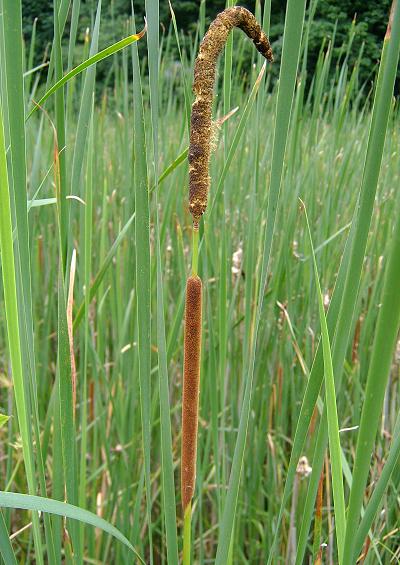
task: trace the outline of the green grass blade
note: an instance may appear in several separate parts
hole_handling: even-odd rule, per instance
[[[80,0],[73,0],[72,3],[70,30],[68,46],[68,69],[72,69],[74,55],[74,51],[76,44],[77,31],[79,19],[80,6],[81,2]]]
[[[66,517],[72,520],[76,520],[100,529],[109,534],[121,542],[132,551],[135,556],[141,563],[145,565],[145,561],[143,559],[125,536],[111,524],[98,516],[86,510],[70,504],[42,497],[10,492],[6,492],[0,491],[0,507],[30,510],[34,512],[44,512]]]
[[[122,228],[108,252],[99,270],[94,278],[89,290],[89,301],[91,302],[96,295],[108,269],[112,262],[123,239],[128,232],[135,218],[135,212]],[[85,301],[84,299],[78,308],[73,324],[74,331],[76,331],[82,320],[85,309]]]
[[[191,257],[191,221],[187,205],[187,126],[192,68],[199,43],[212,17],[232,0],[183,7],[171,0],[177,19],[173,23],[168,5],[148,0],[137,8],[140,20],[147,11],[148,36],[84,70],[55,91],[28,121],[24,119],[39,98],[80,63],[98,52],[133,33],[127,0],[102,1],[101,22],[96,16],[98,0],[55,0],[49,3],[32,29],[37,10],[25,1],[0,2],[0,88],[7,161],[20,351],[35,490],[28,485],[1,279],[0,291],[0,413],[11,417],[0,430],[2,490],[37,495],[70,504],[71,487],[65,493],[65,473],[78,492],[75,505],[92,511],[124,533],[146,563],[182,560],[181,531],[184,527],[173,482],[179,466],[179,430],[184,286]],[[263,62],[240,31],[233,31],[233,45],[219,61],[213,115],[217,121],[210,171],[212,181],[208,214],[200,228],[198,267],[205,284],[204,339],[195,503],[193,509],[190,558],[202,565],[215,560],[223,527],[229,548],[223,564],[292,561],[300,565],[322,551],[324,560],[338,562],[331,467],[324,485],[322,522],[316,525],[315,498],[329,441],[323,347],[306,222],[298,207],[298,195],[305,199],[323,293],[339,419],[345,496],[350,492],[358,432],[398,208],[399,106],[389,90],[384,93],[390,107],[387,127],[372,97],[381,98],[390,41],[385,42],[378,76],[377,52],[368,48],[371,33],[379,39],[387,8],[363,8],[346,30],[343,18],[329,27],[318,0],[308,1],[300,48],[300,63],[287,89],[287,67],[295,67],[297,53],[292,44],[283,50],[284,10],[269,14],[277,2],[256,0],[251,8],[266,32],[270,25],[276,64],[267,66],[260,82],[257,77]],[[361,511],[357,517],[354,558],[370,547],[364,563],[383,564],[398,554],[398,432],[393,428],[399,408],[398,354],[392,360]],[[17,562],[73,565],[81,559],[91,563],[138,563],[128,547],[102,531],[49,512],[33,517],[39,524],[42,548],[37,552],[31,511],[2,509],[6,528]],[[139,363],[136,250],[149,232],[150,360],[148,410],[151,445],[143,444]],[[77,253],[73,319],[77,383],[74,429],[70,434],[60,422],[60,386],[70,398],[68,367],[66,338],[58,333],[57,318],[65,335],[64,299],[72,249]],[[135,227],[135,190],[147,184],[150,228]],[[385,142],[378,185],[365,165],[370,128],[370,153],[376,163],[383,138]],[[137,46],[142,95],[134,100],[137,81],[130,67],[133,46]],[[135,141],[140,102],[147,148]],[[58,129],[59,157],[65,159],[66,183],[61,182],[53,129]],[[67,231],[67,246],[59,282],[59,235]],[[64,467],[65,452],[75,449],[75,471]],[[313,471],[303,476],[295,470],[304,455]],[[22,6],[23,41],[17,21],[9,16]],[[276,112],[276,105],[290,109],[288,126]],[[60,203],[67,211],[66,228],[60,231]],[[148,176],[141,186],[136,182],[141,166]],[[24,76],[16,71],[22,53]],[[293,101],[289,89],[296,84]]]
[[[2,261],[7,263],[3,268],[4,291],[7,317],[9,346],[13,370],[13,377],[19,424],[23,443],[24,460],[29,491],[33,494],[36,490],[36,478],[31,427],[28,423],[31,416],[30,385],[35,391],[36,387],[33,363],[33,336],[29,242],[26,193],[26,156],[24,121],[23,67],[22,60],[22,18],[20,1],[5,0],[2,5],[3,11],[3,26],[5,61],[5,87],[7,94],[8,122],[10,137],[10,152],[12,191],[9,189],[2,106],[0,109],[0,189],[2,193],[1,220]],[[33,514],[33,530],[38,563],[43,563],[38,516]],[[14,257],[11,216],[11,197],[15,207],[17,238],[15,261]],[[20,265],[24,266],[23,272]]]
[[[305,8],[305,1],[289,0],[287,7],[280,79],[276,114],[277,118],[275,126],[271,180],[269,191],[267,217],[267,230],[263,246],[261,280],[259,288],[259,295],[255,333],[249,363],[249,367],[246,371],[246,385],[232,467],[220,530],[216,560],[216,565],[223,565],[227,563],[238,497],[251,404],[254,367],[255,361],[258,329],[261,318],[262,309],[276,215],[282,176],[284,157],[298,64]],[[272,547],[270,558],[274,555]]]
[[[57,187],[58,191],[57,196],[57,205],[59,228],[61,243],[61,252],[63,272],[65,277],[68,241],[67,222],[67,207],[68,203],[66,199],[67,193],[66,160],[66,155],[64,150],[66,137],[65,126],[65,115],[64,88],[57,89],[55,100],[55,108],[56,120],[55,124],[56,130],[56,147],[58,162],[57,174],[58,178]],[[62,65],[62,54],[60,30],[58,14],[58,0],[53,0],[54,40],[55,76],[57,81],[62,75],[63,70]]]
[[[87,476],[87,470],[88,466],[86,456],[88,448],[88,375],[89,354],[88,356],[89,345],[90,292],[85,292],[84,302],[85,306],[84,333],[84,343],[83,366],[80,372],[81,389],[81,439],[79,473],[79,493],[78,500],[81,507],[86,506]],[[94,170],[94,133],[93,110],[92,108],[89,136],[86,180],[84,222],[84,273],[85,289],[90,289],[92,252],[93,226],[93,192]],[[84,554],[84,531],[80,531],[81,554]]]
[[[157,268],[156,272],[157,282],[157,339],[159,378],[161,442],[162,468],[161,466],[164,518],[166,534],[167,556],[167,562],[173,565],[178,565],[178,544],[176,522],[176,508],[172,440],[170,415],[169,389],[163,293],[164,288],[161,257],[160,226],[158,202],[158,164],[159,160],[158,149],[158,114],[159,98],[158,94],[159,74],[159,8],[157,0],[146,0],[146,11],[148,26],[148,48],[151,115],[153,139],[154,167],[155,183],[156,187],[155,196],[155,231]]]
[[[28,211],[32,208],[50,205],[57,204],[57,198],[53,198],[37,199],[28,201]]]
[[[179,38],[179,34],[177,26],[175,14],[170,0],[169,0],[169,7],[171,15],[171,18],[174,30],[176,42],[178,50],[180,62],[183,85],[185,108],[187,124],[188,132],[190,125],[191,105],[192,95],[188,86],[185,71],[185,67],[183,59],[182,51]]]
[[[339,559],[339,563],[343,563],[343,551],[346,522],[345,515],[345,508],[342,465],[341,460],[341,452],[335,386],[330,341],[324,308],[323,299],[318,273],[311,233],[307,212],[303,202],[312,256],[317,293],[319,314],[321,329],[324,362],[327,415],[330,454],[334,504],[335,521],[335,525]]]
[[[32,444],[30,429],[27,417],[26,398],[23,379],[22,362],[20,351],[20,342],[18,326],[17,297],[14,267],[14,259],[11,224],[11,213],[8,186],[4,141],[2,116],[0,108],[0,198],[2,203],[0,217],[0,248],[1,252],[3,284],[9,346],[18,419],[22,440],[22,446],[28,486],[31,492],[35,492],[36,486],[34,480]],[[41,546],[38,517],[34,514],[33,521],[36,549],[41,552]]]
[[[366,507],[359,527],[356,536],[354,546],[354,554],[358,555],[360,552],[379,509],[382,504],[383,497],[398,461],[400,457],[400,415],[398,417],[388,457],[378,480],[375,486],[370,499]]]
[[[55,93],[70,80],[90,67],[102,60],[114,54],[142,38],[145,35],[146,29],[145,27],[140,33],[131,35],[121,40],[101,51],[89,57],[89,58],[67,73],[61,78],[42,96],[29,113],[26,119],[28,120],[35,112],[38,108],[43,106],[47,99],[51,97]]]
[[[150,246],[150,220],[146,140],[140,69],[137,45],[132,44],[133,79],[136,85],[133,95],[134,101],[133,158],[133,178],[135,201],[136,279],[135,277],[138,342],[140,396],[142,435],[142,446],[144,459],[145,473],[146,504],[150,551],[150,563],[153,563],[152,536],[150,454],[151,444],[151,312],[151,269]]]
[[[6,565],[17,565],[17,561],[14,553],[8,533],[6,525],[4,519],[3,514],[0,510],[0,553],[3,558]]]
[[[75,505],[78,501],[77,458],[75,434],[76,434],[73,409],[73,389],[69,340],[66,313],[66,295],[62,267],[60,261],[58,289],[58,342],[57,351],[58,373],[59,397],[59,405],[61,428],[62,453],[65,482],[66,498],[69,503]],[[71,523],[71,537],[78,564],[81,560],[79,541],[79,531],[76,523]]]
[[[393,353],[400,321],[400,296],[398,292],[398,282],[400,274],[399,244],[400,240],[400,220],[398,220],[394,229],[381,300],[381,306],[376,327],[371,360],[368,373],[365,396],[357,442],[357,447],[353,475],[353,481],[350,497],[348,513],[348,525],[346,530],[345,559],[350,561],[355,557],[354,552],[355,538],[366,484],[370,468],[371,453],[373,448]],[[376,102],[379,106],[376,121],[376,127],[386,128],[390,103],[390,97],[393,89],[400,49],[400,4],[398,1],[393,20],[392,36],[389,40],[387,59],[387,64],[382,82],[382,93],[377,92]],[[379,174],[380,162],[371,164],[378,167]],[[371,154],[370,162],[374,160]],[[376,170],[371,173],[376,175]]]
[[[174,480],[174,473],[172,439],[170,414],[169,388],[166,343],[165,330],[161,254],[159,239],[159,232],[158,219],[157,217],[156,237],[158,237],[157,242],[157,287],[158,291],[157,308],[157,341],[158,353],[159,381],[161,432],[162,476],[163,487],[162,487],[164,510],[165,527],[166,531],[168,564],[169,563],[178,565],[178,547],[176,521],[176,506]]]
[[[91,116],[92,106],[92,101],[95,89],[96,66],[92,65],[86,70],[83,81],[83,85],[77,127],[70,181],[71,185],[70,194],[80,195],[79,189],[86,144]],[[92,39],[90,49],[90,55],[93,56],[97,53],[98,47],[100,27],[102,3],[101,0],[98,0]]]
[[[247,123],[257,95],[259,88],[262,83],[262,78],[265,72],[266,64],[264,63],[254,84],[241,116],[232,141],[224,161],[224,165],[213,197],[209,207],[206,213],[208,217],[211,217],[213,211],[216,203],[223,189],[224,183],[231,164],[233,160],[242,136],[245,131]]]
[[[365,249],[370,227],[386,132],[395,71],[392,63],[390,75],[384,71],[386,66],[385,47],[383,53],[374,104],[368,142],[367,155],[365,161],[360,193],[344,255],[339,271],[327,318],[329,331],[336,330],[333,346],[333,365],[335,374],[340,379],[359,289]],[[279,524],[292,487],[296,468],[306,436],[323,377],[322,366],[322,350],[318,347],[303,400],[293,444],[280,513]],[[327,438],[326,424],[322,421],[321,425],[325,425],[324,440],[320,442],[321,450],[325,449]],[[313,464],[313,472],[318,476],[322,470]],[[322,467],[322,457],[319,453],[319,462]],[[356,527],[348,522],[351,528]],[[314,484],[316,493],[316,478]]]
[[[26,92],[30,93],[30,87],[32,78],[32,74],[39,68],[43,66],[41,65],[33,69],[33,64],[35,51],[36,37],[37,19],[36,17],[33,23],[30,44],[29,49],[29,53],[27,63],[27,69],[29,70],[24,73],[24,77],[28,77],[25,84]]]
[[[158,182],[158,186],[159,186],[161,182],[165,179],[180,165],[186,161],[188,154],[188,152],[189,148],[187,147],[184,151],[179,154],[170,165],[167,166],[163,172],[159,175]],[[151,186],[151,191],[153,191],[156,187],[156,185]]]

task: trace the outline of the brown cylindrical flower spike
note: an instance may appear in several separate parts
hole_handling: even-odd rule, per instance
[[[196,473],[196,464],[199,396],[200,374],[201,340],[202,312],[202,282],[198,276],[192,276],[187,279],[185,314],[184,361],[182,414],[181,490],[183,511],[191,501],[194,492]]]
[[[193,89],[196,97],[192,107],[190,135],[189,160],[189,209],[196,224],[206,209],[209,189],[209,164],[211,148],[212,120],[212,106],[213,90],[217,60],[226,42],[228,35],[232,28],[237,27],[244,31],[253,42],[257,50],[269,61],[273,60],[272,52],[269,41],[252,13],[240,6],[236,6],[227,9],[220,13],[212,23],[200,46],[199,53],[195,63]]]
[[[198,56],[195,63],[193,89],[196,97],[192,107],[189,153],[189,208],[193,218],[193,254],[192,261],[193,275],[187,280],[185,316],[183,395],[182,410],[181,494],[184,513],[183,560],[184,565],[190,564],[191,556],[191,502],[195,488],[200,376],[202,309],[202,280],[197,276],[199,220],[206,209],[209,189],[209,164],[211,148],[212,124],[212,101],[217,59],[225,44],[229,33],[235,27],[242,29],[252,40],[258,51],[270,61],[274,60],[268,39],[254,17],[247,9],[237,6],[222,11],[212,23],[201,44]]]

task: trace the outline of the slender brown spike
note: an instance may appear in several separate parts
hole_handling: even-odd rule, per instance
[[[181,459],[181,486],[182,506],[184,511],[191,500],[194,492],[196,472],[199,390],[200,378],[201,335],[202,319],[202,282],[198,276],[192,276],[187,279],[185,314],[184,359],[182,414],[182,436]]]
[[[209,164],[211,149],[212,121],[212,101],[217,59],[225,44],[230,31],[236,26],[246,33],[253,42],[257,50],[267,59],[272,62],[273,56],[269,41],[252,13],[240,6],[235,6],[222,11],[211,24],[200,46],[199,53],[195,61],[193,89],[196,97],[192,107],[190,134],[189,161],[189,208],[194,220],[198,221],[206,209],[209,186]]]

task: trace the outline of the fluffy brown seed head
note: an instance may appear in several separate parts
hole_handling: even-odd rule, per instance
[[[259,52],[270,61],[274,60],[269,41],[251,12],[241,6],[235,6],[227,9],[220,13],[212,23],[201,44],[198,56],[195,63],[193,89],[196,97],[192,107],[190,135],[189,160],[189,208],[194,220],[198,220],[206,209],[209,186],[209,164],[211,148],[212,120],[212,100],[217,58],[225,45],[229,32],[235,27],[242,29],[250,38]]]
[[[199,395],[200,374],[201,338],[202,314],[202,283],[200,277],[192,276],[187,279],[186,296],[185,319],[184,354],[184,366],[182,412],[182,436],[181,459],[181,490],[183,511],[187,506],[193,497],[196,475],[196,463]]]

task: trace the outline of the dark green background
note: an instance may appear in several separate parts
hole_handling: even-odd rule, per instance
[[[376,2],[368,2],[364,0],[320,0],[317,9],[310,36],[308,69],[310,77],[312,75],[323,40],[331,38],[335,25],[337,29],[334,50],[334,63],[338,60],[343,48],[349,40],[349,31],[353,18],[356,17],[355,36],[351,51],[350,66],[356,59],[364,43],[364,47],[360,70],[360,84],[369,83],[373,77],[379,56],[388,18],[391,0],[380,0]],[[53,0],[23,0],[24,35],[26,40],[30,39],[33,21],[37,16],[37,41],[35,63],[40,63],[46,46],[53,36]],[[126,22],[131,12],[131,0],[104,0],[103,5],[103,14],[108,14],[109,18],[102,18],[101,49],[126,35]],[[187,36],[194,35],[199,14],[200,2],[189,0],[173,0],[172,4],[176,15],[178,26]],[[278,60],[281,46],[286,1],[282,0],[272,0],[272,10],[270,35],[275,55]],[[85,28],[90,26],[97,1],[92,0],[81,0],[81,14],[79,27],[78,50],[83,41]],[[207,0],[206,5],[207,25],[225,5],[225,0]],[[160,0],[160,18],[167,31],[171,20],[169,10],[168,0]],[[144,0],[133,2],[139,27],[144,15]],[[239,2],[253,11],[255,2]],[[98,79],[102,80],[101,67]]]

